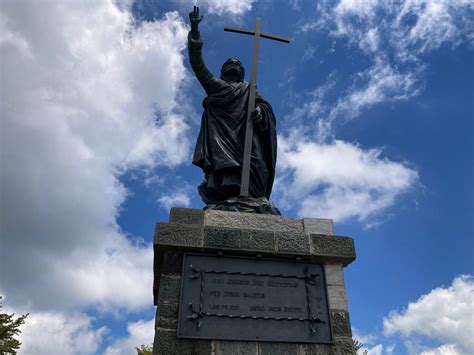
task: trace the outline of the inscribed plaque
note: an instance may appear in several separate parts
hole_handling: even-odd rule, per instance
[[[183,263],[182,284],[177,337],[184,338],[219,339],[238,340],[318,343],[331,343],[332,337],[323,266],[319,264],[279,259],[235,257],[200,254],[186,254]]]

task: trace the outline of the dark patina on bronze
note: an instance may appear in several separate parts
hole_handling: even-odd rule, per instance
[[[262,341],[315,343],[333,343],[323,265],[305,262],[276,259],[222,256],[203,254],[186,254],[183,263],[182,284],[177,337],[182,338]]]
[[[280,214],[279,210],[269,201],[274,179],[277,149],[276,120],[271,105],[259,95],[256,89],[258,55],[260,37],[287,43],[290,41],[285,38],[260,32],[260,19],[257,17],[255,30],[245,30],[226,27],[226,31],[254,36],[254,42],[250,83],[244,80],[245,70],[239,59],[229,58],[223,65],[218,78],[207,68],[202,55],[204,41],[198,27],[203,17],[199,12],[199,7],[195,6],[189,15],[191,27],[188,37],[189,60],[193,71],[207,95],[203,102],[204,111],[193,157],[193,163],[204,171],[204,180],[197,189],[207,209],[234,211],[267,214]]]

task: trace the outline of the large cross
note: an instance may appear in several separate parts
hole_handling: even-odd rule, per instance
[[[260,32],[260,18],[257,16],[256,21],[255,31],[246,30],[227,27],[224,28],[225,31],[233,32],[250,35],[254,35],[253,52],[249,98],[248,103],[244,149],[244,153],[242,167],[241,185],[240,194],[241,197],[249,197],[250,168],[251,164],[252,141],[253,133],[253,124],[251,115],[255,107],[256,88],[259,42],[260,37],[288,43],[291,41],[283,37]]]

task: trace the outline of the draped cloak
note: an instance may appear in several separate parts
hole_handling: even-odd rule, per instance
[[[240,189],[241,169],[243,157],[249,88],[248,82],[230,83],[214,76],[207,84],[207,90],[208,95],[203,102],[204,111],[192,163],[203,169],[206,178],[199,188],[200,193],[206,203],[218,202],[230,197],[238,196],[238,189]],[[262,118],[254,124],[254,130],[252,142],[252,147],[249,192],[250,196],[258,198],[263,197],[268,199],[271,193],[275,172],[277,145],[275,125],[276,121],[270,104],[257,94],[255,103],[261,108]]]

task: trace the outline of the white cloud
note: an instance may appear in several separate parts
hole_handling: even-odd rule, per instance
[[[404,39],[395,44],[398,48],[402,48],[406,51],[414,50],[420,54],[436,49],[446,43],[455,47],[466,40],[470,41],[474,40],[472,33],[474,22],[473,18],[474,4],[473,0],[439,0],[435,1],[421,0],[406,0],[400,3],[400,8],[398,8],[396,19],[392,26],[396,28],[394,39]],[[416,19],[411,25],[407,24],[408,19]]]
[[[327,81],[304,99],[285,119],[300,132],[316,131],[312,139],[285,131],[287,137],[278,160],[284,171],[276,181],[278,195],[278,186],[291,185],[298,195],[293,200],[281,192],[280,201],[282,208],[299,202],[299,215],[322,217],[326,216],[341,220],[353,217],[365,221],[392,206],[396,198],[417,182],[417,173],[405,163],[398,163],[380,158],[380,149],[366,150],[348,143],[333,140],[337,126],[362,115],[364,111],[379,104],[406,101],[418,95],[424,88],[423,72],[426,66],[424,54],[446,45],[454,48],[462,43],[474,41],[472,31],[474,2],[466,0],[457,1],[441,0],[434,1],[410,0],[396,2],[369,0],[340,0],[336,4],[332,1],[322,1],[317,4],[317,17],[302,25],[301,31],[306,32],[314,30],[325,31],[335,38],[346,40],[350,47],[358,47],[367,58],[370,64],[368,68],[352,74],[342,91],[337,75],[331,75]],[[342,95],[334,94],[336,88]]]
[[[438,48],[445,43],[455,47],[466,40],[473,41],[472,33],[474,2],[470,0],[453,1],[449,0],[406,0],[394,2],[370,0],[342,0],[334,7],[329,5],[321,6],[318,10],[323,11],[322,21],[317,28],[325,27],[330,29],[333,35],[346,38],[353,43],[357,44],[364,50],[375,53],[375,51],[380,50],[379,46],[367,46],[366,37],[382,36],[388,40],[387,44],[403,52],[410,52],[415,56]]]
[[[424,350],[419,354],[421,355],[458,355],[462,354],[457,350],[457,347],[453,344],[449,344],[447,345],[443,345],[436,348]]]
[[[303,33],[313,30],[326,31],[335,38],[347,40],[351,46],[359,47],[367,57],[370,67],[353,75],[343,95],[335,102],[326,101],[322,104],[317,101],[321,114],[318,118],[318,126],[320,139],[330,138],[334,130],[334,123],[338,120],[350,120],[362,114],[365,110],[382,103],[408,100],[418,95],[424,87],[423,71],[427,65],[425,55],[445,45],[455,48],[463,43],[474,43],[474,35],[472,29],[474,25],[474,0],[461,0],[457,1],[445,0],[428,1],[424,0],[385,1],[367,0],[341,0],[336,5],[331,1],[319,2],[317,8],[317,18],[301,26]],[[311,98],[306,106],[311,106]]]
[[[383,355],[381,354],[387,355],[391,355],[394,353],[395,345],[391,345],[386,347],[382,344],[378,344],[371,347],[365,347],[365,346],[358,350],[358,355]]]
[[[417,301],[409,303],[407,308],[401,311],[392,311],[384,320],[384,334],[389,335],[399,333],[406,338],[415,338],[419,336],[425,336],[443,345],[436,349],[426,350],[426,354],[441,354],[474,353],[474,340],[472,336],[474,332],[474,279],[470,276],[462,275],[455,278],[451,286],[435,288],[427,294],[420,297]]]
[[[375,16],[375,9],[380,1],[376,0],[341,0],[335,8],[333,12],[339,16],[343,16],[347,14],[356,15],[360,17],[366,17],[371,18]]]
[[[377,149],[364,150],[356,145],[337,140],[329,144],[321,144],[306,140],[298,131],[288,137],[279,137],[279,164],[282,176],[278,179],[277,192],[283,206],[290,203],[299,205],[299,215],[307,217],[327,217],[340,221],[356,216],[360,221],[365,221],[389,207],[393,204],[397,196],[406,191],[418,180],[417,173],[405,164],[390,161],[381,157],[381,150]],[[292,191],[290,198],[281,189],[283,185],[285,191]]]
[[[380,57],[375,59],[374,65],[367,70],[358,74],[358,79],[348,91],[346,95],[340,98],[336,104],[330,109],[326,118],[319,121],[319,126],[318,135],[323,139],[329,136],[332,132],[332,124],[336,119],[350,120],[360,115],[363,110],[384,102],[390,102],[403,101],[417,95],[420,91],[420,84],[417,78],[417,73],[413,72],[403,73],[392,66],[384,59]]]
[[[94,319],[83,314],[77,313],[64,314],[59,312],[36,312],[30,314],[27,318],[24,325],[21,326],[21,333],[18,338],[22,344],[20,354],[30,355],[71,354],[92,354],[96,352],[104,336],[109,331],[105,326],[98,329],[93,329]]]
[[[144,345],[149,345],[153,342],[154,332],[154,319],[147,321],[141,320],[137,322],[132,322],[127,325],[128,336],[126,337],[115,340],[106,350],[105,353],[107,355],[127,355],[131,354],[135,352],[135,348]]]
[[[14,306],[21,306],[34,311],[76,309],[87,306],[96,306],[103,310],[141,310],[151,304],[152,264],[152,248],[137,241],[133,242],[120,230],[116,220],[128,192],[119,179],[123,172],[138,167],[153,168],[161,165],[176,166],[188,158],[190,146],[182,107],[178,104],[186,73],[182,52],[186,45],[187,28],[176,12],[166,13],[160,21],[135,24],[125,5],[121,8],[111,1],[62,2],[4,1],[0,3],[0,36],[2,101],[1,112],[2,121],[0,159],[2,172],[0,218],[2,235],[0,288]]]
[[[380,355],[382,354],[389,355],[393,354],[395,348],[395,344],[388,345],[380,344],[379,341],[378,336],[373,333],[365,334],[361,334],[357,329],[353,328],[353,338],[359,341],[363,346],[357,351],[358,355]]]
[[[189,207],[190,205],[190,198],[185,192],[179,191],[168,195],[164,195],[159,198],[158,201],[163,208],[167,210],[168,210],[172,207]]]
[[[373,333],[365,334],[360,333],[358,329],[353,327],[352,329],[353,337],[353,338],[357,340],[361,343],[365,345],[370,345],[375,343],[377,339],[377,336],[374,334]]]
[[[381,355],[383,350],[383,345],[379,344],[369,348],[361,348],[358,352],[359,354],[374,355]]]
[[[254,0],[205,0],[201,1],[206,5],[208,5],[208,9],[209,13],[214,14],[221,15],[225,13],[236,15],[241,15],[246,12],[251,10]]]

